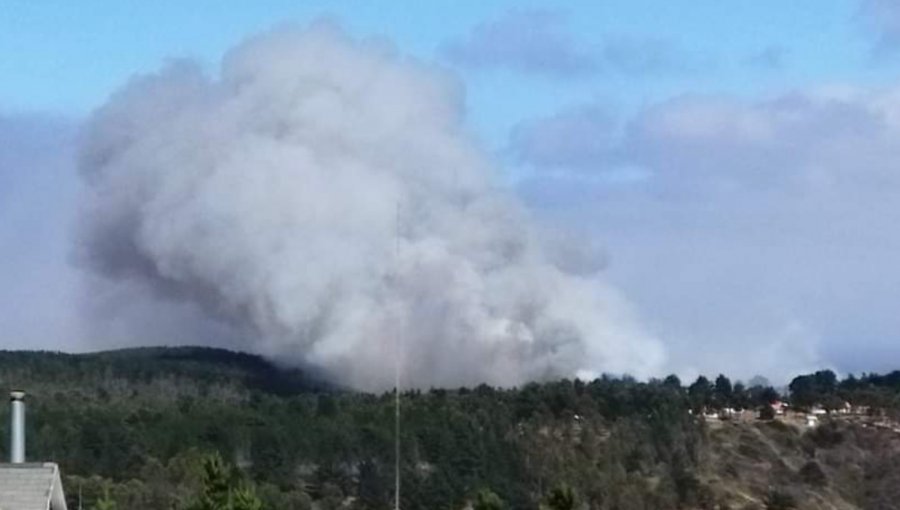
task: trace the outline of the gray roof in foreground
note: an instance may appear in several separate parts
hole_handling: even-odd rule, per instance
[[[54,463],[25,463],[23,464],[0,464],[0,510],[67,510],[60,479],[58,466]]]

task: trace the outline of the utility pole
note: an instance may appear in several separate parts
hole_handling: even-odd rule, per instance
[[[400,455],[401,451],[400,440],[400,350],[400,318],[398,317],[395,323],[394,339],[395,385],[395,397],[394,401],[395,413],[395,483],[394,510],[400,510]],[[399,285],[399,259],[400,237],[400,205],[398,200],[396,205],[395,218],[395,236],[394,259],[395,285]]]

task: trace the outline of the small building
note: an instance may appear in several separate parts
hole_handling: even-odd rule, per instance
[[[10,439],[10,456],[9,463],[0,463],[0,510],[67,510],[58,464],[52,462],[28,463],[25,456],[25,392],[13,391],[10,395],[11,408]]]
[[[853,406],[851,410],[851,414],[861,416],[867,416],[871,414],[869,406],[865,406],[859,405],[861,406]]]
[[[818,416],[814,415],[811,414],[806,416],[806,423],[807,427],[812,428],[816,427],[818,424]]]
[[[779,400],[776,400],[770,404],[771,407],[775,414],[776,415],[784,415],[786,412],[789,406],[785,403]]]

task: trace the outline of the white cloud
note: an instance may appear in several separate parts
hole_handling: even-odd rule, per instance
[[[608,167],[614,146],[617,142],[617,130],[614,120],[604,109],[593,105],[567,110],[545,118],[524,122],[515,127],[511,135],[510,147],[513,155],[519,162],[542,169],[546,171],[551,169],[595,171]]]
[[[495,19],[478,24],[465,37],[448,42],[443,48],[443,53],[451,62],[474,69],[494,69],[499,68],[541,75],[571,78],[593,74],[599,72],[620,74],[626,76],[644,76],[687,73],[710,67],[710,62],[697,59],[683,50],[671,39],[653,36],[618,34],[599,34],[596,41],[582,41],[573,37],[566,29],[564,16],[559,12],[544,10],[512,10]]]
[[[892,309],[900,283],[896,254],[900,252],[900,237],[893,235],[900,220],[900,121],[900,87],[883,90],[813,90],[753,101],[724,96],[685,96],[650,106],[622,126],[622,135],[606,154],[563,143],[556,148],[571,152],[531,160],[537,170],[548,161],[571,162],[574,171],[562,176],[556,166],[549,175],[521,185],[531,204],[564,221],[593,226],[595,234],[608,242],[611,278],[626,290],[671,348],[673,368],[692,367],[711,373],[729,366],[744,378],[757,372],[778,376],[822,364],[845,370],[884,370],[900,352],[891,340],[900,329],[900,319]],[[623,183],[581,177],[594,160],[598,173],[625,166],[644,169],[646,178]],[[561,131],[559,117],[550,117],[546,123]],[[529,122],[530,129],[539,132],[541,120]],[[593,104],[582,112],[599,111]],[[529,154],[528,148],[519,148],[518,154]],[[513,145],[527,139],[513,137]]]
[[[507,67],[515,70],[542,74],[568,76],[585,74],[597,71],[597,62],[587,49],[581,46],[565,32],[562,15],[551,11],[510,11],[501,17],[475,26],[465,39],[448,43],[444,49],[445,55],[456,63],[476,68]]]

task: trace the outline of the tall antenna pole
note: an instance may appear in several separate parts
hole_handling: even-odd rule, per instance
[[[394,401],[395,413],[395,485],[394,510],[400,510],[400,454],[401,450],[400,443],[400,395],[399,391],[400,379],[400,335],[399,318],[395,325],[394,347],[395,353],[395,397]],[[395,284],[399,284],[399,261],[400,221],[400,205],[398,201],[396,205],[395,230],[395,248],[394,252],[395,266]]]
[[[400,404],[399,381],[399,361],[395,360],[395,447],[395,499],[394,510],[400,510],[400,420]]]

